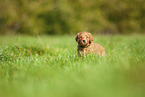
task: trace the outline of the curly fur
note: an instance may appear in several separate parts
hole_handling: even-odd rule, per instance
[[[89,54],[89,53],[99,55],[105,56],[105,49],[100,45],[96,43],[93,43],[94,37],[90,34],[92,33],[86,32],[81,32],[79,33],[78,33],[75,39],[78,44],[78,50],[77,48],[78,52],[78,55],[79,57],[83,55],[83,56]]]

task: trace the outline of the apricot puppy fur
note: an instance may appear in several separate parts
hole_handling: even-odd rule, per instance
[[[81,33],[77,33],[77,35],[75,39],[78,44],[78,50],[77,48],[78,52],[78,55],[79,57],[82,56],[89,54],[89,53],[99,55],[105,56],[105,49],[100,45],[96,43],[93,43],[94,37],[90,34],[92,33],[86,32],[79,32]]]

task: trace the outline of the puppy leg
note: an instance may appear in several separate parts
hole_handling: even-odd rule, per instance
[[[103,55],[105,58],[106,53],[105,55],[105,51],[103,51],[102,53],[102,57]]]

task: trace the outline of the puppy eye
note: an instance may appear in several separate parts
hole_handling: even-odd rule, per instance
[[[88,38],[87,36],[86,38]]]
[[[83,36],[79,37],[82,38],[82,37]]]

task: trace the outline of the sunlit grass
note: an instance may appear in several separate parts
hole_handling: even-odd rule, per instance
[[[104,46],[106,51],[106,57],[90,55],[82,58],[82,60],[79,60],[77,54],[77,44],[75,41],[75,36],[41,36],[39,38],[32,36],[0,36],[0,97],[29,97],[89,97],[93,96],[102,97],[145,97],[145,76],[144,78],[145,71],[145,40],[144,36],[139,35],[127,36],[96,36],[94,41]]]

